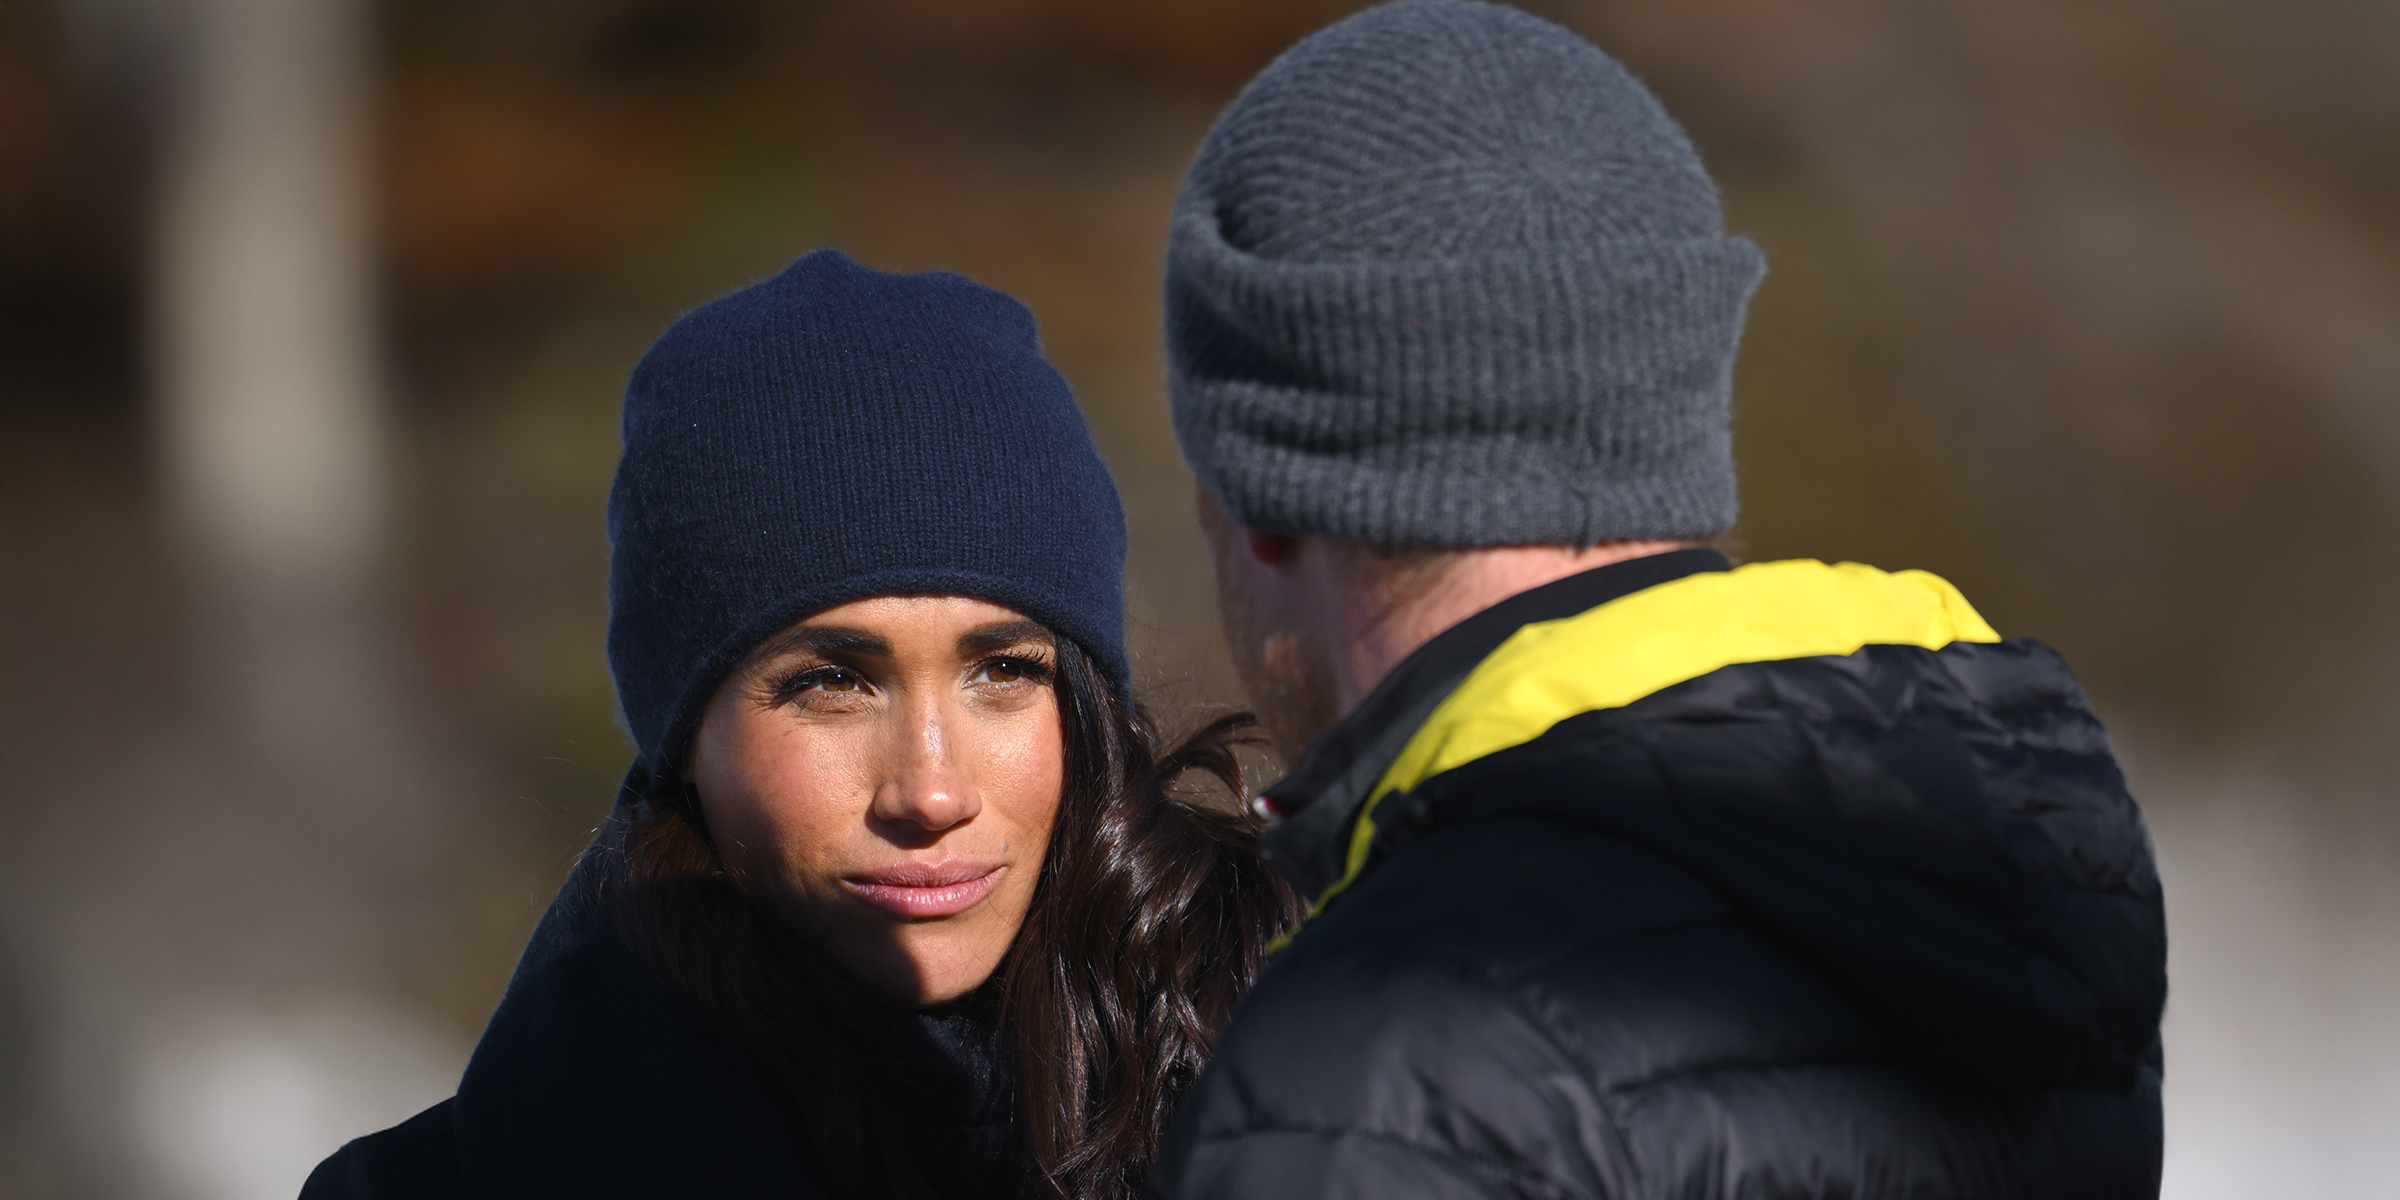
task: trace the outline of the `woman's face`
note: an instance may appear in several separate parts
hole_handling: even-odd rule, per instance
[[[912,1005],[936,1004],[966,994],[987,979],[1024,924],[1063,789],[1063,739],[1053,676],[1054,642],[1049,632],[1010,609],[963,597],[886,596],[853,602],[812,615],[769,639],[714,692],[694,738],[687,772],[720,855],[751,895],[783,914],[868,984]]]

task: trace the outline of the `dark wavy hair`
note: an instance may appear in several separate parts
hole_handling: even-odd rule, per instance
[[[1222,716],[1167,750],[1148,714],[1122,702],[1084,652],[1068,638],[1057,638],[1055,675],[1066,757],[1062,798],[1027,918],[1004,961],[979,991],[954,1005],[1014,1058],[1006,1076],[1015,1093],[999,1180],[969,1178],[957,1133],[977,1085],[954,1062],[924,1053],[925,1035],[911,1013],[876,998],[738,887],[715,850],[688,787],[671,783],[620,806],[598,845],[610,865],[602,878],[629,933],[667,978],[772,1072],[833,1189],[853,1198],[1026,1194],[1104,1200],[1135,1197],[1177,1104],[1206,1061],[1219,1031],[1263,965],[1270,941],[1299,918],[1298,899],[1258,854],[1256,822],[1244,811],[1236,746],[1248,740],[1249,715]],[[1194,771],[1226,788],[1233,803],[1212,808],[1178,796],[1177,782]]]

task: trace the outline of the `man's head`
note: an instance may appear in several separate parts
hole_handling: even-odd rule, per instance
[[[1426,607],[1407,602],[1430,591],[1457,565],[1458,551],[1392,550],[1357,542],[1261,533],[1236,526],[1203,488],[1196,504],[1216,581],[1219,610],[1233,663],[1264,729],[1286,762],[1295,762],[1305,746],[1356,702],[1358,692],[1379,676],[1380,644],[1415,633],[1393,623]]]
[[[1225,111],[1201,148],[1176,204],[1167,271],[1167,335],[1176,432],[1186,458],[1230,530],[1354,544],[1370,577],[1383,575],[1360,550],[1465,551],[1437,573],[1452,578],[1490,549],[1687,543],[1725,533],[1737,511],[1728,414],[1731,372],[1745,304],[1763,269],[1752,244],[1724,236],[1717,194],[1684,133],[1626,69],[1568,30],[1513,9],[1462,0],[1405,0],[1358,14],[1308,38],[1268,66]],[[1267,610],[1266,598],[1232,596],[1230,634],[1259,639],[1233,609]],[[1236,646],[1237,661],[1264,662],[1272,646]]]
[[[1241,528],[1202,488],[1197,504],[1217,585],[1219,608],[1234,663],[1266,732],[1287,763],[1295,763],[1310,742],[1360,701],[1398,661],[1458,621],[1517,593],[1608,564],[1694,545],[1692,539],[1622,539],[1582,547],[1558,544],[1452,549],[1379,547],[1352,540],[1268,533]]]

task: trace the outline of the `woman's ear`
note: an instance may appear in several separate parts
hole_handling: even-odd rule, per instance
[[[687,818],[692,828],[713,847],[703,807],[696,787],[680,768],[654,776],[645,768],[637,766],[627,779],[626,789],[637,799],[655,809],[676,811]]]
[[[678,806],[704,842],[714,849],[714,841],[697,788],[689,779],[678,774],[667,789],[668,803]]]

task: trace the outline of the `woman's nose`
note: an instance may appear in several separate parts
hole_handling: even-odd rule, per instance
[[[980,811],[981,804],[971,771],[955,739],[946,714],[932,705],[910,713],[900,737],[900,751],[878,787],[872,810],[877,817],[937,833],[969,820]]]

